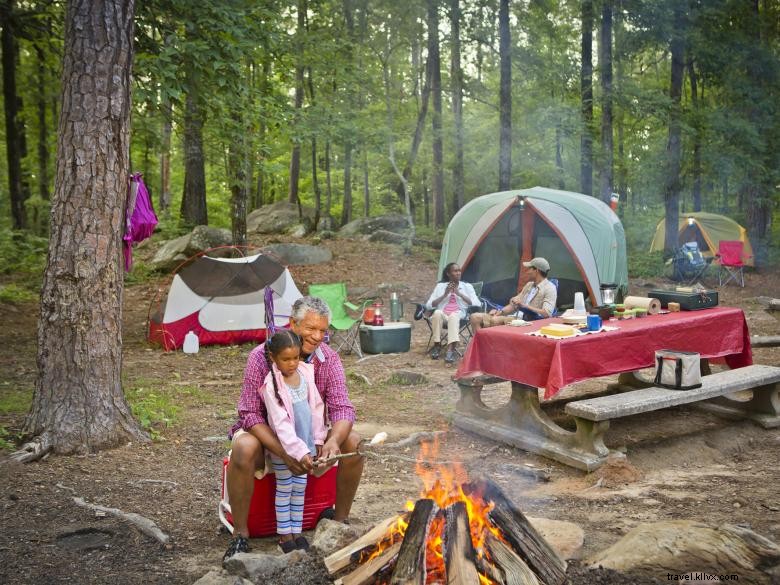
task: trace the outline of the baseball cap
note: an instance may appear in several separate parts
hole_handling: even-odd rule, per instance
[[[527,262],[523,262],[523,266],[528,267],[526,268],[533,267],[543,272],[547,272],[550,270],[550,266],[547,260],[541,257],[537,257]]]

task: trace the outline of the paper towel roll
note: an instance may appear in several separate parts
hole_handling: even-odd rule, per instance
[[[626,309],[641,308],[646,309],[648,315],[660,313],[661,308],[661,304],[659,300],[655,298],[633,296],[629,296],[624,299],[624,304]]]

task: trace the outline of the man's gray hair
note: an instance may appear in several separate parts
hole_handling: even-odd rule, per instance
[[[297,322],[301,322],[308,312],[313,312],[320,316],[326,317],[329,324],[331,320],[331,312],[327,304],[322,298],[313,296],[304,296],[293,302],[291,318]]]

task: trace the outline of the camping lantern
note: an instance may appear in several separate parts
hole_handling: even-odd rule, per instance
[[[617,285],[613,283],[607,284],[601,284],[600,289],[602,300],[602,305],[609,305],[614,304],[617,290]]]

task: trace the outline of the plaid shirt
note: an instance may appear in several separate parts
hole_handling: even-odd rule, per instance
[[[332,423],[341,420],[355,421],[355,409],[348,397],[344,368],[338,354],[323,342],[310,357],[314,370],[315,383],[326,407],[326,419]],[[269,370],[269,365],[265,358],[265,345],[261,344],[250,353],[245,371],[241,395],[238,404],[239,419],[230,430],[229,439],[239,429],[248,430],[256,424],[268,424],[266,407],[260,389]]]

